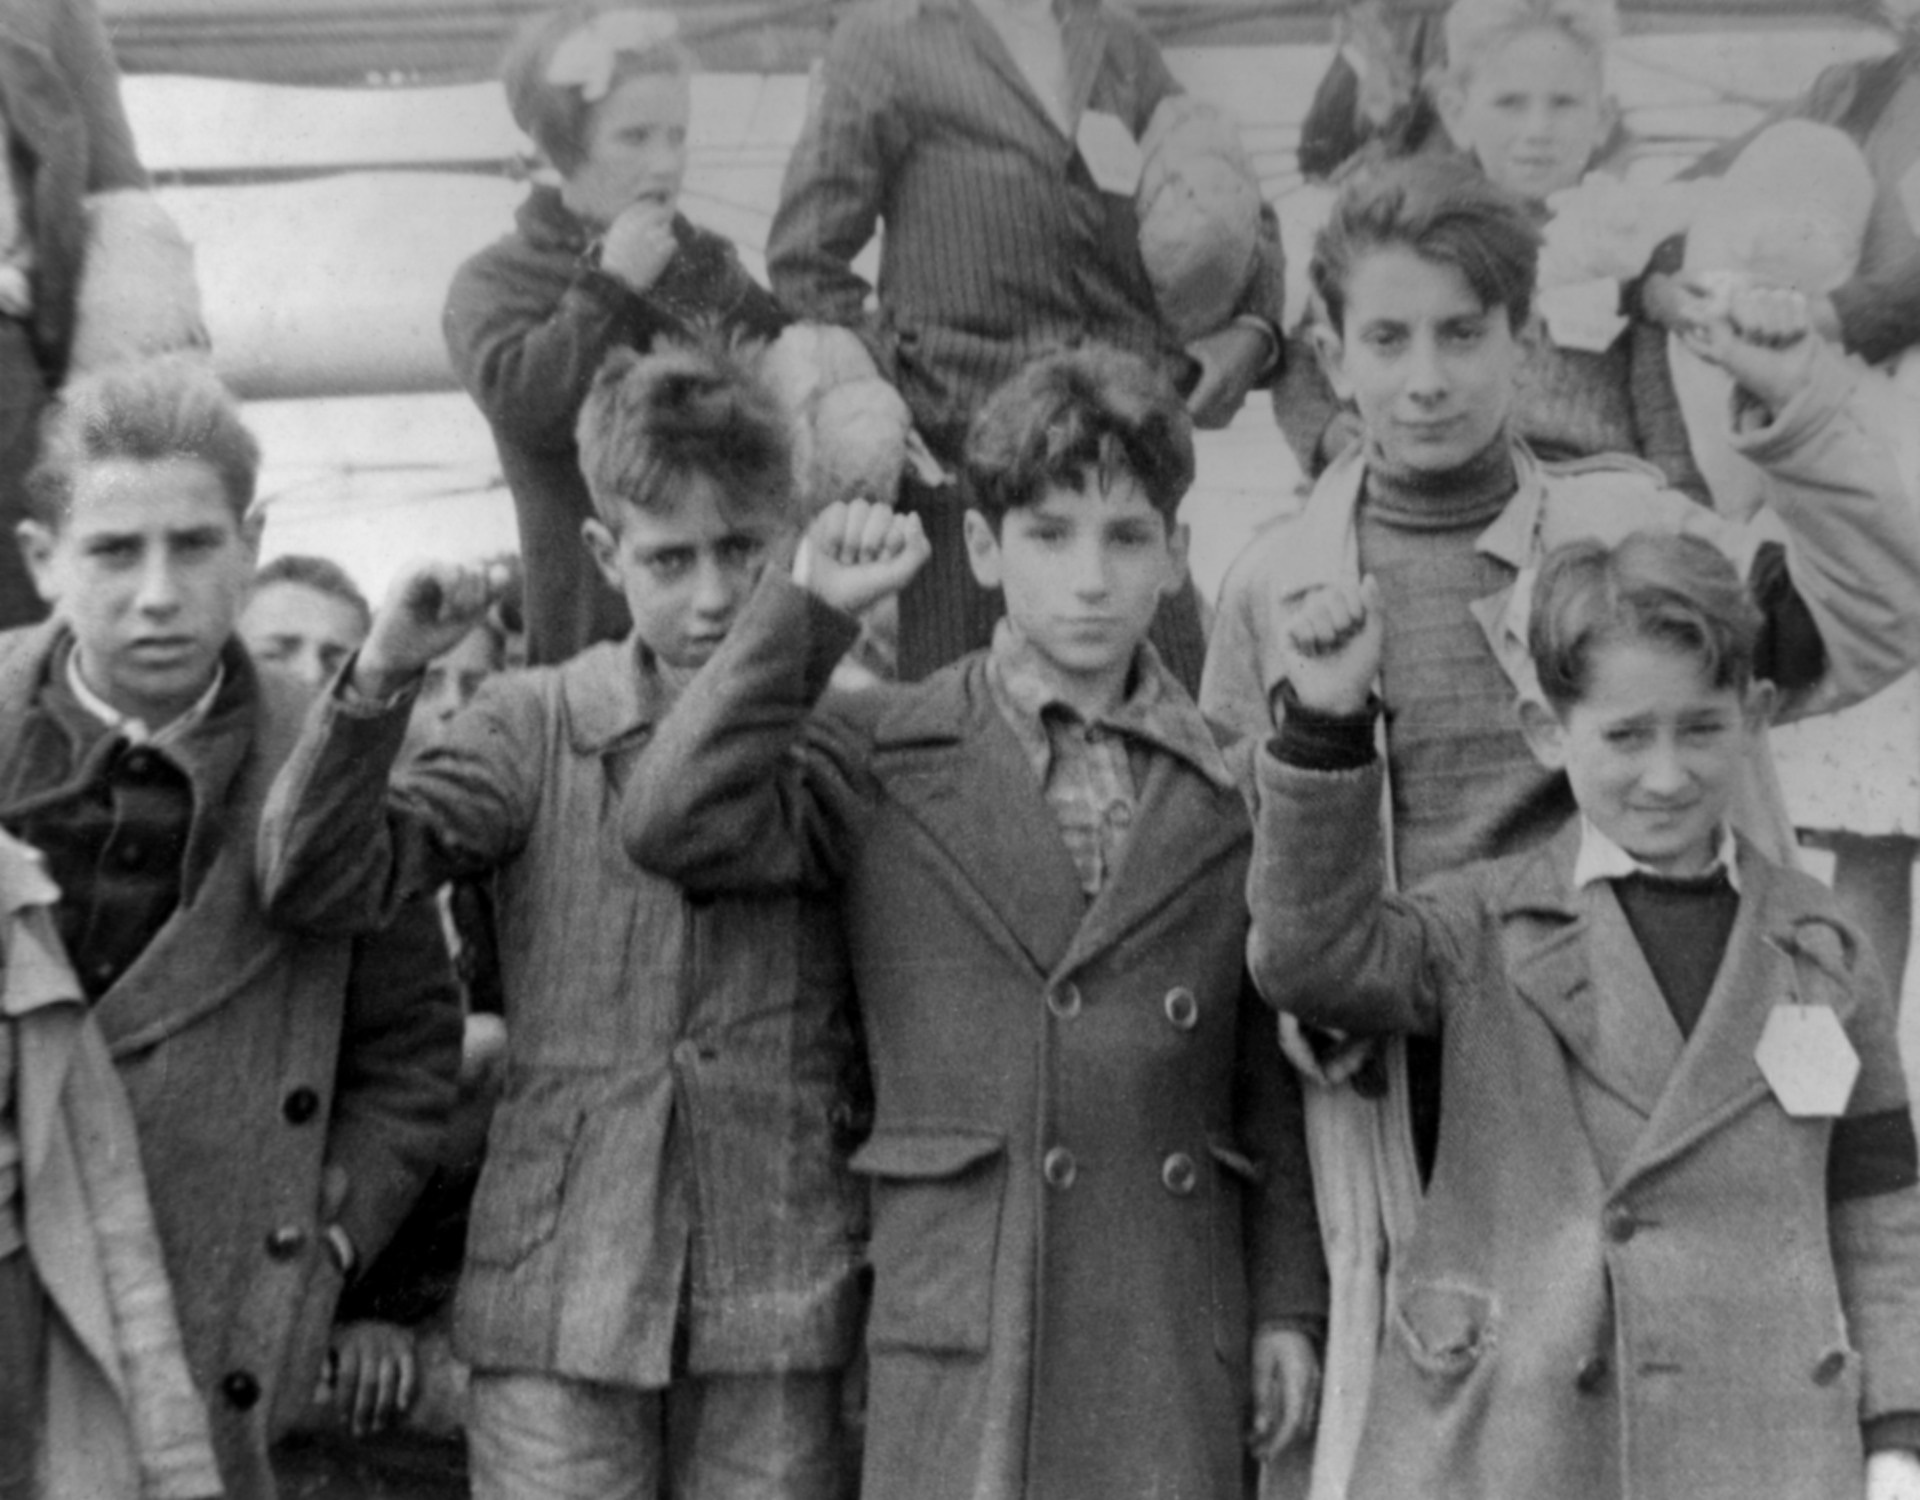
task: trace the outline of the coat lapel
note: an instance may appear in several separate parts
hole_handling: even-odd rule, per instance
[[[1621,939],[1631,947],[1632,937],[1615,905],[1618,933],[1596,918],[1593,898],[1581,898],[1572,891],[1572,865],[1578,847],[1579,825],[1574,822],[1520,868],[1501,910],[1512,987],[1558,1036],[1573,1063],[1607,1091],[1646,1115],[1652,1112],[1658,1097],[1658,1079],[1650,1089],[1642,1061],[1622,1043],[1623,1020],[1617,999],[1594,980],[1606,964],[1619,964]]]
[[[1043,973],[1051,972],[1070,946],[1088,911],[1078,874],[1032,769],[988,692],[981,656],[938,675],[882,719],[875,732],[876,767],[891,797],[946,855],[1015,946]]]
[[[998,32],[970,0],[952,0],[955,21],[984,64],[994,72],[1032,118],[1031,123],[1056,145],[1066,139],[1044,102],[1038,98]]]
[[[1740,872],[1743,894],[1727,951],[1695,1030],[1667,1084],[1645,1134],[1627,1162],[1622,1181],[1658,1168],[1769,1092],[1754,1056],[1760,1036],[1775,1003],[1793,993],[1792,961],[1777,943],[1792,947],[1792,912],[1779,909],[1777,873],[1763,860],[1746,857],[1743,849]]]
[[[1063,967],[1077,969],[1129,935],[1140,931],[1149,918],[1169,902],[1188,899],[1192,886],[1203,873],[1220,860],[1250,847],[1251,831],[1243,797],[1236,788],[1218,786],[1172,754],[1156,753],[1137,802],[1136,815],[1117,866],[1080,923]]]

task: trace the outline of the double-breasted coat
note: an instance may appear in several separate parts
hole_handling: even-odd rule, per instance
[[[1233,1496],[1242,1488],[1250,1337],[1256,1322],[1318,1319],[1325,1295],[1294,1085],[1244,977],[1244,878],[1251,837],[1242,793],[1222,763],[1211,772],[1164,751],[1151,752],[1125,854],[1090,906],[1038,782],[986,685],[984,657],[967,658],[912,689],[810,711],[808,685],[851,639],[849,623],[771,576],[655,739],[664,774],[628,786],[622,818],[633,857],[697,890],[817,884],[838,886],[875,1083],[875,1128],[854,1162],[872,1185],[874,1287],[864,1493],[871,1498]]]
[[[364,1265],[379,1254],[432,1168],[457,1071],[460,1021],[446,950],[430,905],[409,907],[391,929],[356,941],[300,934],[267,922],[255,877],[254,837],[268,786],[298,729],[308,695],[287,677],[256,671],[236,644],[222,658],[232,689],[201,726],[163,751],[187,772],[195,794],[180,905],[138,958],[91,1009],[126,1090],[192,1375],[209,1405],[215,1451],[230,1500],[274,1496],[267,1452],[271,1438],[305,1407],[320,1372],[341,1277],[322,1233],[329,1220],[345,1227]],[[0,635],[0,818],[24,788],[68,755],[64,734],[36,702],[63,649],[64,627],[53,624]],[[332,1167],[343,1190],[324,1191],[323,1176]]]
[[[1358,1031],[1440,1031],[1445,1101],[1434,1172],[1416,1229],[1389,1273],[1387,1316],[1350,1495],[1438,1500],[1747,1500],[1747,1496],[1838,1497],[1860,1493],[1863,1423],[1920,1408],[1920,1208],[1891,1008],[1871,955],[1823,886],[1739,846],[1740,913],[1697,1027],[1684,1041],[1609,883],[1573,886],[1579,823],[1532,852],[1467,866],[1402,896],[1384,895],[1379,770],[1305,772],[1262,754],[1250,956],[1263,991],[1306,1021]],[[1779,1104],[1755,1056],[1765,1025],[1779,1007],[1830,1007],[1863,1063],[1843,1118],[1793,1118]],[[1875,1149],[1876,1128],[1891,1121],[1894,1147]]]

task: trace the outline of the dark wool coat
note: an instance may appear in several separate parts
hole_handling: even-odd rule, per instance
[[[515,506],[523,560],[530,660],[536,664],[563,661],[594,641],[621,638],[628,626],[625,604],[597,572],[580,534],[592,512],[574,436],[581,403],[606,354],[618,346],[646,351],[661,337],[685,337],[705,321],[757,338],[772,338],[788,320],[771,294],[752,280],[728,240],[675,217],[676,254],[653,287],[641,295],[598,268],[590,230],[563,205],[558,188],[540,185],[519,207],[515,231],[471,258],[455,273],[442,321],[453,370],[488,420]]]
[[[399,1224],[433,1164],[458,1065],[460,1018],[444,944],[431,906],[412,906],[390,930],[356,942],[298,935],[267,923],[254,876],[254,836],[268,786],[300,725],[307,694],[288,678],[254,671],[237,646],[226,654],[225,671],[246,678],[239,710],[219,713],[164,751],[190,774],[196,806],[187,849],[187,888],[174,915],[92,1010],[126,1087],[190,1367],[210,1409],[216,1453],[229,1500],[275,1495],[266,1455],[270,1439],[306,1405],[322,1367],[340,1277],[323,1237],[323,1170],[344,1173],[346,1199],[331,1217],[349,1231],[362,1265],[370,1263]],[[52,624],[0,636],[0,817],[55,729],[33,705],[65,631]]]
[[[1443,1114],[1434,1174],[1411,1242],[1390,1270],[1387,1319],[1351,1489],[1352,1500],[1736,1500],[1857,1496],[1862,1488],[1862,1424],[1920,1409],[1920,1204],[1891,1008],[1872,958],[1822,885],[1739,848],[1740,914],[1694,1034],[1684,1041],[1608,882],[1573,888],[1579,823],[1535,851],[1464,867],[1403,896],[1382,896],[1381,771],[1305,772],[1262,753],[1250,956],[1263,992],[1307,1021],[1356,1031],[1438,1031],[1443,1048]],[[1864,1064],[1842,1119],[1791,1118],[1777,1102],[1754,1056],[1770,1014],[1785,1005],[1831,1007]]]
[[[662,774],[629,783],[622,818],[634,858],[701,891],[830,884],[839,887],[875,1083],[875,1129],[854,1164],[872,1183],[874,1293],[864,1493],[873,1499],[1231,1497],[1243,1487],[1250,1337],[1258,1321],[1314,1322],[1324,1309],[1323,1272],[1304,1160],[1297,1087],[1244,980],[1244,882],[1251,836],[1241,792],[1175,755],[1150,750],[1126,853],[1091,906],[1030,765],[988,691],[983,657],[972,657],[912,688],[809,712],[815,692],[852,633],[847,622],[771,575],[655,738]]]

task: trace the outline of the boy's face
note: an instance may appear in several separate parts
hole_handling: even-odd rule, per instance
[[[1186,570],[1186,529],[1169,526],[1131,475],[1120,469],[1105,490],[1090,472],[1079,489],[1053,486],[1034,504],[1005,513],[998,537],[979,511],[966,514],[966,535],[973,575],[983,587],[1002,589],[1011,627],[1065,683],[1103,695],[1121,688],[1137,647],[1145,638],[1162,596],[1178,586]]]
[[[1710,868],[1750,744],[1764,723],[1772,695],[1763,684],[1742,693],[1712,686],[1696,657],[1657,643],[1632,639],[1598,647],[1592,662],[1588,693],[1560,716],[1533,702],[1523,707],[1523,723],[1536,757],[1550,769],[1565,769],[1581,812],[1600,830],[1640,862],[1659,873],[1680,876],[1703,873]]]
[[[37,588],[74,630],[81,674],[90,688],[116,709],[159,726],[190,707],[211,683],[220,653],[232,634],[255,567],[260,524],[236,518],[214,469],[195,458],[159,460],[113,459],[89,463],[76,474],[66,523],[56,532],[33,520],[21,524],[20,537]]]
[[[1355,261],[1347,282],[1343,332],[1324,330],[1320,348],[1326,370],[1338,394],[1356,403],[1368,434],[1389,462],[1432,473],[1457,467],[1481,453],[1501,432],[1511,405],[1521,349],[1504,305],[1483,305],[1457,266],[1424,258],[1406,246],[1388,245],[1363,253]]]
[[[279,580],[254,589],[239,618],[238,630],[255,660],[276,665],[316,690],[330,681],[350,655],[363,643],[367,631],[360,613],[346,600],[294,580]]]
[[[499,652],[493,634],[486,626],[476,626],[460,642],[428,665],[410,713],[409,740],[419,744],[436,743],[444,733],[447,725],[474,697],[483,682],[498,669]]]
[[[671,509],[660,513],[624,503],[622,529],[617,537],[598,518],[585,522],[584,534],[603,576],[624,595],[640,639],[669,667],[689,671],[703,664],[720,644],[751,592],[776,543],[791,529],[776,515],[728,515],[715,481],[696,475]]]
[[[1442,115],[1455,144],[1472,153],[1493,183],[1535,203],[1580,181],[1612,124],[1612,109],[1604,95],[1600,62],[1562,30],[1546,27],[1523,31],[1478,62],[1463,86],[1442,94]]]
[[[653,202],[669,213],[676,208],[687,164],[686,138],[690,112],[690,90],[687,78],[671,74],[637,74],[619,83],[593,107],[588,120],[585,157],[566,178],[562,196],[570,209],[582,218],[599,225],[609,225],[624,209],[643,201]]]

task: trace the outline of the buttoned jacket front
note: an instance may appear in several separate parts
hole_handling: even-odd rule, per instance
[[[354,925],[381,921],[391,902],[459,875],[495,878],[508,1052],[506,1089],[491,1126],[456,1305],[455,1343],[474,1365],[644,1388],[664,1388],[674,1372],[675,1328],[685,1326],[689,1368],[704,1373],[837,1368],[853,1350],[859,1204],[836,1131],[844,1123],[850,1058],[844,962],[837,925],[810,903],[789,897],[705,900],[632,866],[620,844],[616,815],[622,788],[651,774],[650,738],[669,700],[665,686],[632,640],[595,646],[564,666],[495,678],[434,748],[388,779],[407,721],[406,705],[357,713],[332,696],[289,761],[263,836],[269,894],[282,912]]]
[[[1325,1288],[1298,1136],[1298,1098],[1272,1039],[1271,1020],[1244,985],[1244,876],[1251,836],[1241,791],[1169,753],[1152,752],[1120,862],[1090,905],[1027,756],[991,696],[982,655],[965,659],[914,688],[810,707],[823,672],[849,639],[845,622],[770,578],[658,736],[673,773],[630,787],[623,816],[634,857],[699,889],[832,888],[839,892],[875,1082],[875,1128],[854,1163],[873,1185],[873,1273],[865,1493],[879,1497],[1201,1497],[1240,1493],[1250,1334],[1259,1320],[1318,1320]]]
[[[1779,1008],[1827,1007],[1864,1063],[1844,1112],[1857,1118],[1907,1108],[1888,1000],[1872,958],[1823,886],[1739,848],[1740,912],[1693,1037],[1683,1038],[1608,881],[1574,888],[1578,823],[1536,850],[1433,878],[1407,897],[1383,897],[1378,770],[1314,774],[1262,756],[1251,958],[1264,991],[1307,1021],[1351,1030],[1439,1032],[1446,1099],[1434,1172],[1417,1226],[1393,1259],[1379,1359],[1350,1491],[1355,1500],[1417,1495],[1435,1500],[1719,1500],[1857,1495],[1862,1482],[1861,1423],[1920,1401],[1920,1193],[1911,1188],[1829,1204],[1831,1119],[1789,1117],[1755,1059],[1765,1025]]]
[[[293,931],[267,920],[254,873],[254,834],[272,776],[299,729],[308,694],[288,677],[252,668],[236,644],[223,658],[223,670],[246,679],[245,699],[160,751],[187,772],[195,795],[180,905],[142,953],[91,1008],[131,1104],[145,1175],[194,1379],[209,1407],[222,1480],[231,1500],[274,1496],[267,1446],[305,1408],[322,1370],[340,1278],[321,1232],[329,1217],[346,1228],[364,1262],[379,1254],[432,1168],[457,1069],[459,1020],[446,952],[430,907],[410,906],[392,929],[355,942]],[[0,635],[0,811],[13,800],[21,768],[54,728],[36,700],[62,650],[65,627],[53,624]],[[323,1171],[339,1168],[346,1196],[337,1209],[323,1197]]]

